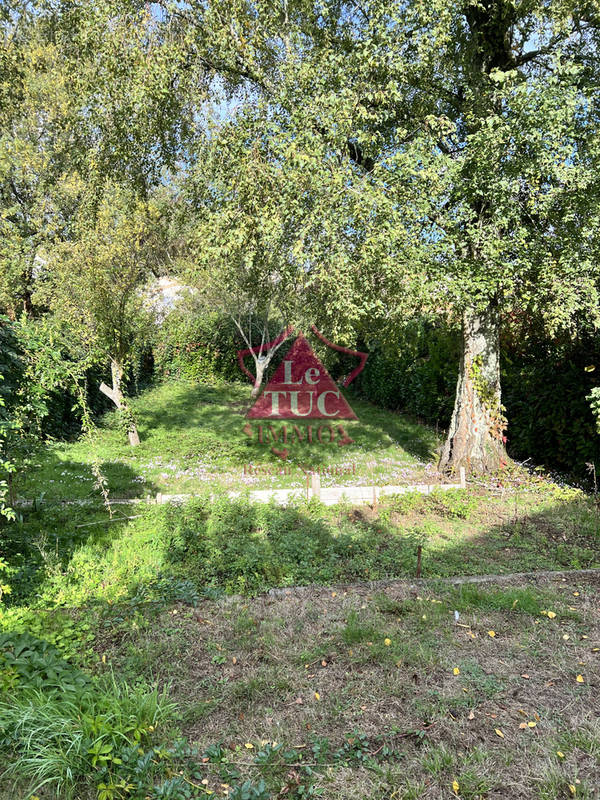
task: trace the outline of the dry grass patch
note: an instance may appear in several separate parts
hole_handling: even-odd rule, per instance
[[[333,800],[348,798],[526,798],[597,797],[600,784],[600,670],[600,615],[597,577],[588,577],[577,584],[561,580],[455,588],[440,584],[413,586],[398,582],[375,594],[366,587],[313,590],[247,600],[232,598],[203,603],[197,610],[179,605],[111,650],[110,660],[126,673],[148,674],[171,686],[171,696],[180,704],[182,732],[207,753],[207,779],[217,796],[231,792],[231,776],[255,786],[263,779],[267,797],[321,796]],[[166,635],[173,642],[175,658],[161,645]]]

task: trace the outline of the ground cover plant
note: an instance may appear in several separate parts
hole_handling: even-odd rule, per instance
[[[134,599],[97,608],[97,631],[84,671],[70,665],[72,689],[37,688],[30,668],[14,667],[23,646],[41,654],[32,637],[13,636],[2,639],[3,676],[9,663],[21,679],[6,690],[0,705],[4,742],[14,754],[0,791],[0,797],[36,797],[231,798],[322,797],[333,798],[537,798],[597,797],[600,762],[598,687],[600,636],[597,576],[455,585],[440,582],[398,583],[382,588],[333,586],[328,589],[287,590],[250,600],[238,596]]]
[[[34,506],[19,506],[16,520],[3,527],[0,578],[10,589],[0,608],[0,767],[0,797],[81,800],[180,800],[213,796],[252,800],[273,798],[504,798],[527,798],[594,797],[598,781],[597,673],[598,634],[597,581],[589,577],[453,587],[442,580],[462,575],[600,567],[600,533],[595,498],[516,467],[466,489],[398,494],[371,506],[325,505],[300,498],[287,507],[250,502],[239,479],[239,465],[249,447],[239,433],[241,396],[236,386],[198,387],[182,383],[154,389],[137,400],[143,448],[171,447],[191,460],[213,435],[215,450],[205,449],[232,479],[192,485],[198,496],[186,503],[118,505],[140,473],[109,414],[96,439],[104,471],[113,462],[122,472],[109,473],[111,509],[86,487],[80,493],[86,504],[66,505],[42,493],[43,479],[70,464],[80,469],[93,454],[85,441],[52,445],[29,486]],[[425,475],[425,448],[435,443],[435,433],[390,412],[376,412],[353,451],[366,476],[379,458],[380,480],[389,480],[389,454],[412,460],[416,474]],[[424,584],[413,584],[419,546]],[[67,469],[59,489],[75,485]],[[234,485],[243,493],[232,500],[225,492]]]
[[[250,406],[248,385],[240,384],[199,384],[183,380],[160,384],[130,402],[138,424],[142,444],[132,450],[124,440],[117,413],[109,413],[104,416],[99,434],[94,441],[57,442],[40,450],[31,470],[15,480],[18,494],[25,499],[81,499],[98,497],[91,465],[98,458],[113,496],[144,497],[158,493],[195,493],[208,486],[223,486],[234,490],[246,486],[254,488],[306,487],[306,479],[302,468],[344,467],[344,473],[322,475],[322,485],[349,485],[353,483],[403,484],[425,480],[426,474],[435,472],[432,465],[439,440],[434,431],[405,416],[383,410],[353,397],[349,401],[360,419],[344,426],[354,442],[340,448],[336,442],[310,446],[306,440],[292,444],[285,462],[271,452],[272,441],[259,444],[257,423],[252,440],[244,432],[245,414]],[[281,422],[274,425],[279,434]],[[287,467],[291,474],[282,474]]]

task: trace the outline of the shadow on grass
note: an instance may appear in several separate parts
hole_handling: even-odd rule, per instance
[[[269,444],[258,444],[258,425],[262,424],[265,432],[271,424],[278,433],[284,423],[290,432],[295,420],[253,420],[254,435],[250,441],[242,431],[247,421],[245,415],[251,406],[248,387],[228,384],[220,388],[199,384],[180,386],[177,392],[165,388],[169,393],[168,401],[161,397],[161,386],[156,391],[157,409],[139,406],[136,410],[143,441],[149,444],[164,437],[170,438],[172,442],[178,441],[182,432],[186,431],[191,435],[189,446],[216,448],[224,456],[242,462],[258,457],[263,461],[280,464],[280,460],[271,454]],[[301,463],[323,465],[343,454],[344,458],[367,457],[370,452],[378,454],[398,445],[410,456],[426,461],[433,459],[439,440],[434,431],[401,415],[379,409],[349,394],[344,393],[359,418],[358,422],[339,420],[355,442],[341,450],[335,441],[331,444],[308,444],[306,433],[303,441],[290,444],[290,456]],[[328,421],[316,419],[297,422],[301,430],[312,424],[315,440],[318,427]]]
[[[17,498],[33,501],[38,506],[45,502],[55,503],[64,500],[74,500],[78,501],[95,500],[102,501],[102,495],[96,485],[97,481],[89,462],[61,459],[56,451],[49,448],[42,453],[40,467],[15,480],[15,487]],[[108,491],[117,497],[128,498],[143,498],[150,494],[156,494],[157,488],[129,464],[117,460],[111,461],[107,460],[100,463],[100,470],[107,483]]]
[[[28,603],[41,595],[45,604],[57,598],[66,606],[137,596],[140,584],[151,585],[160,574],[170,582],[185,580],[198,590],[215,590],[252,595],[277,587],[416,577],[417,547],[422,545],[422,578],[600,567],[600,538],[598,513],[590,500],[552,501],[514,517],[511,509],[488,508],[489,498],[479,499],[477,508],[467,502],[468,493],[459,491],[418,497],[408,506],[405,495],[381,505],[378,512],[366,506],[356,509],[344,505],[326,508],[313,501],[284,508],[271,504],[251,504],[245,499],[200,497],[182,506],[140,506],[115,509],[116,516],[132,515],[135,519],[109,521],[105,510],[54,506],[24,513],[24,523],[5,525],[0,534],[0,554],[13,570],[8,579],[13,586],[12,603]]]

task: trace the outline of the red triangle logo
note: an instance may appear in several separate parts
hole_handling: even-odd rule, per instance
[[[299,419],[308,418],[331,419],[357,419],[355,414],[303,335],[300,333],[258,399],[246,416],[255,419]]]

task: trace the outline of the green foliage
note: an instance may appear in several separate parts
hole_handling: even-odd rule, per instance
[[[507,433],[510,454],[520,460],[530,459],[547,467],[571,474],[580,480],[587,478],[586,463],[600,464],[600,439],[597,435],[593,401],[590,408],[597,371],[600,367],[600,339],[586,322],[581,323],[577,336],[558,335],[551,337],[540,330],[539,324],[534,321],[505,326],[503,337],[505,355],[502,366],[504,401],[510,421]]]
[[[595,413],[600,406],[595,402],[594,384],[597,380],[595,370],[600,367],[599,339],[587,325],[581,325],[577,335],[563,334],[550,335],[539,318],[527,317],[505,320],[502,329],[502,356],[501,365],[503,400],[510,423],[507,432],[509,453],[514,459],[531,461],[571,474],[580,480],[586,479],[586,463],[600,463],[600,438],[595,435]],[[388,408],[397,408],[419,417],[428,423],[446,427],[450,420],[455,394],[455,373],[458,363],[458,339],[453,327],[433,326],[423,319],[402,330],[397,351],[375,348],[356,382],[357,391],[368,400]]]
[[[356,381],[357,391],[368,400],[378,405],[411,413],[429,423],[444,426],[448,425],[454,402],[459,356],[459,340],[455,328],[436,322],[424,316],[405,326],[396,334],[394,345],[383,348],[368,344],[369,357],[365,368]]]
[[[200,586],[223,586],[228,592],[254,594],[270,587],[352,579],[385,577],[403,567],[409,569],[414,557],[410,541],[391,528],[376,525],[354,530],[349,526],[340,528],[321,518],[319,506],[281,508],[273,504],[262,505],[220,497],[207,504],[206,500],[194,500],[179,509],[168,509],[166,525],[173,535],[173,544],[168,557],[176,564],[183,564]]]
[[[217,313],[202,312],[197,308],[193,311],[185,307],[176,309],[169,313],[157,328],[153,342],[153,352],[156,375],[160,378],[182,378],[200,382],[213,383],[217,380],[238,381],[246,380],[237,365],[237,351],[245,347],[244,343],[231,320]]]
[[[447,490],[435,489],[427,497],[426,502],[426,506],[436,510],[440,515],[452,518],[464,519],[466,520],[470,518],[478,505],[478,498],[469,491],[465,489],[453,489]]]
[[[596,422],[596,426],[599,434],[600,432],[600,387],[594,387],[591,391],[587,398],[590,402],[590,407],[595,418]]]
[[[28,633],[11,633],[0,634],[0,680],[5,690],[12,689],[43,689],[45,693],[56,693],[80,691],[90,687],[89,678],[77,668],[73,666],[62,657],[59,652],[46,641],[37,638]]]
[[[71,798],[80,796],[78,788],[93,786],[102,800],[111,800],[124,797],[143,798],[152,787],[156,778],[166,773],[171,754],[147,747],[154,729],[173,715],[174,708],[163,695],[142,685],[129,687],[110,678],[77,692],[49,693],[44,689],[10,689],[0,702],[0,721],[3,747],[15,756],[5,772],[6,776],[28,781],[32,794],[44,787],[54,792],[56,797]]]

